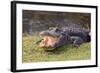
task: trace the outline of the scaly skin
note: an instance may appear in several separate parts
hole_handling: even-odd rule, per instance
[[[55,37],[59,39],[54,43],[54,42],[52,39],[53,42],[49,43],[50,41],[49,41],[44,42],[49,44],[45,44],[45,46],[42,42],[45,40],[41,41],[41,43],[43,46],[44,47],[49,47],[56,48],[65,44],[72,44],[77,47],[84,42],[89,42],[90,40],[90,31],[86,29],[80,28],[74,28],[68,27],[65,27],[61,28],[54,28],[40,32],[40,36],[45,37],[46,36],[50,37],[48,36],[55,38]],[[51,40],[51,38],[46,39],[49,40]],[[50,46],[47,46],[48,45]]]

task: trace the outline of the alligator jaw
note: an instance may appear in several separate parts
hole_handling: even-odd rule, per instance
[[[46,32],[40,32],[40,36],[44,39],[40,42],[39,47],[44,47],[48,48],[49,47],[53,47],[58,41],[58,37],[55,36],[55,37]]]

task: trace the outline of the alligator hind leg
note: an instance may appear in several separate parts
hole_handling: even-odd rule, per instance
[[[78,48],[83,42],[83,39],[79,37],[75,36],[73,36],[72,38],[71,36],[73,46]]]

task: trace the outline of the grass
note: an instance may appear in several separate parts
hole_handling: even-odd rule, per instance
[[[26,63],[33,62],[37,62],[52,61],[58,61],[73,60],[84,60],[91,59],[91,46],[90,48],[91,44],[89,43],[84,43],[77,48],[72,46],[71,44],[69,45],[67,45],[67,44],[51,51],[47,51],[43,50],[46,48],[41,48],[37,45],[39,44],[35,44],[38,39],[39,41],[40,37],[36,36],[26,36],[28,37],[23,37],[23,55],[22,53],[23,57],[22,55],[22,61]]]

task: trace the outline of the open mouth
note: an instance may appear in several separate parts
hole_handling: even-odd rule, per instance
[[[58,41],[58,37],[55,37],[47,34],[43,35],[45,33],[40,33],[41,36],[42,34],[42,39],[44,39],[40,42],[39,47],[46,47],[46,48],[50,47],[54,47],[55,45]]]

